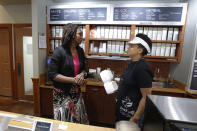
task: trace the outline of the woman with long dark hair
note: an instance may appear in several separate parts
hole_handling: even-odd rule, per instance
[[[79,27],[78,25],[72,24],[69,23],[64,26],[62,42],[62,45],[56,48],[52,56],[49,66],[49,72],[48,70],[49,78],[54,81],[53,82],[54,86],[53,95],[54,117],[54,119],[78,123],[88,124],[88,119],[84,104],[80,87],[81,84],[82,86],[85,82],[85,57],[83,49],[79,46],[82,40],[82,31]]]

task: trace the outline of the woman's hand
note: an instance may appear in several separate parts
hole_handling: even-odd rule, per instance
[[[83,85],[85,83],[84,74],[83,72],[79,74],[75,77],[74,76],[75,82],[75,83],[79,85]]]

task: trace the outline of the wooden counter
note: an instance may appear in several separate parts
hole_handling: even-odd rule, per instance
[[[178,93],[183,94],[181,93],[186,93],[184,89],[174,87],[172,88],[156,88],[152,87],[152,91],[154,92],[158,92],[173,93]],[[104,87],[104,83],[100,81],[95,81],[91,79],[87,79],[87,81],[86,85],[93,86]],[[40,88],[44,88],[53,89],[53,86],[47,86],[43,84],[42,85],[41,83]],[[82,92],[85,92],[86,90],[84,85],[83,87],[81,87]]]
[[[152,87],[152,93],[154,94],[158,93],[162,93],[167,94],[165,93],[174,94],[172,93],[176,94],[180,94],[182,95],[186,93],[185,90],[185,89],[184,85],[181,85],[180,84],[179,82],[175,80],[174,82],[176,83],[174,84],[173,88],[158,88]],[[104,86],[103,82],[99,81],[100,82],[93,81],[92,79],[88,79],[87,82],[86,86],[87,85],[92,86],[99,86],[103,87]],[[182,86],[182,88],[180,87],[181,86]]]
[[[53,89],[53,86],[49,86],[44,84],[41,84],[40,87],[41,88]],[[84,92],[86,91],[85,86],[81,86],[81,91]]]
[[[192,98],[197,99],[197,92],[191,92],[187,91],[186,93],[188,94],[186,95]]]
[[[153,92],[160,92],[173,93],[179,93],[184,94],[185,92],[185,91],[180,89],[174,88],[154,88],[153,86],[152,91]]]
[[[56,124],[60,124],[65,125],[68,127],[66,131],[115,131],[115,129],[111,128],[107,128],[95,126],[86,125],[82,124],[79,124],[67,122],[63,122],[55,120],[48,119],[37,117],[32,118],[35,120],[40,120],[45,121],[52,122]],[[31,129],[33,125],[33,123],[26,123],[21,121],[11,120],[9,123],[9,125],[14,126],[22,127],[26,128]],[[22,114],[11,113],[9,112],[0,111],[0,113],[7,114],[15,115],[17,116],[21,116]],[[62,130],[57,130],[60,131],[64,131]],[[27,115],[26,117],[28,117]]]

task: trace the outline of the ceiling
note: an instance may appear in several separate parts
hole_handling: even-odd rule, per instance
[[[31,4],[31,0],[0,0],[0,5],[6,5],[19,4]]]

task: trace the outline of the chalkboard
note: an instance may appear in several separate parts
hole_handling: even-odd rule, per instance
[[[195,59],[197,60],[197,50],[196,53]]]
[[[195,63],[194,61],[194,64],[192,76],[191,84],[190,89],[195,90],[197,90],[197,59]]]
[[[102,8],[100,7],[98,8],[53,8],[55,9],[51,8],[50,11],[50,21],[106,21],[107,19],[107,9],[106,7]]]
[[[113,16],[113,21],[154,21],[175,22],[180,22],[182,17],[182,15],[183,7],[114,7]]]

